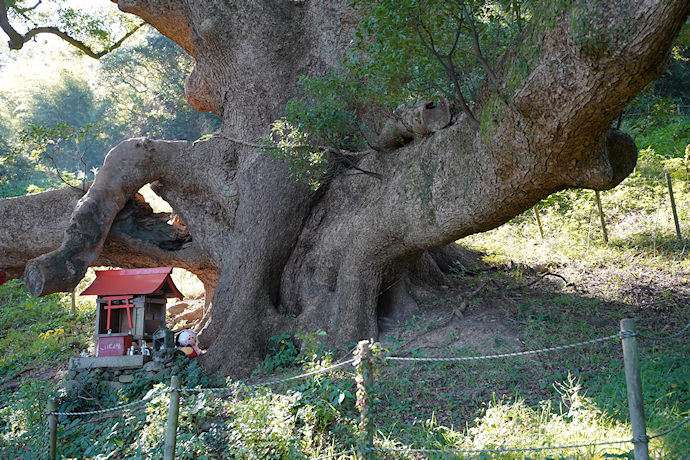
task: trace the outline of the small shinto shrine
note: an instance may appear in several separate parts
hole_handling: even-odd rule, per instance
[[[167,299],[173,297],[184,299],[171,278],[172,267],[113,270],[96,271],[96,280],[80,295],[97,295],[96,325],[94,338],[97,357],[126,355],[128,351],[133,345],[139,350],[147,341],[152,343],[154,333],[165,324]]]

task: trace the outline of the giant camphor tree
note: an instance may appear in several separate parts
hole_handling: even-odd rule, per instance
[[[246,374],[266,353],[270,337],[283,332],[324,330],[332,346],[377,336],[377,315],[413,309],[423,287],[444,276],[438,264],[458,256],[451,243],[462,237],[495,228],[552,193],[568,188],[611,189],[634,169],[637,149],[631,137],[610,127],[634,95],[664,72],[669,52],[690,11],[688,0],[588,0],[525,2],[496,1],[376,2],[341,0],[119,0],[119,9],[144,19],[194,57],[194,68],[185,85],[187,100],[198,110],[215,112],[224,123],[213,137],[197,143],[139,138],[126,141],[112,149],[86,195],[66,189],[0,201],[0,267],[14,277],[23,276],[31,293],[37,296],[73,289],[91,264],[129,267],[156,264],[174,265],[195,272],[206,285],[208,300],[200,336],[207,352],[202,359],[206,368],[233,375]],[[298,77],[324,77],[348,65],[343,59],[374,71],[356,76],[363,89],[390,70],[400,85],[423,82],[429,72],[440,72],[436,102],[386,107],[384,95],[364,89],[355,93],[367,96],[345,106],[344,123],[353,121],[366,143],[336,142],[326,134],[309,144],[306,137],[319,131],[285,117],[287,101],[311,98]],[[486,47],[488,11],[504,11],[515,33],[504,39],[500,57]],[[134,195],[147,182],[169,202],[183,223],[169,224]],[[303,158],[304,174],[295,166],[292,176],[310,175],[309,166],[329,163],[315,181],[294,181],[286,165],[272,156],[273,149]],[[466,63],[454,54],[460,48],[470,51],[482,75],[464,70]],[[409,33],[430,60],[418,61],[410,54]],[[443,44],[433,28],[439,24],[447,29]],[[385,66],[375,67],[383,55],[394,57]],[[332,91],[345,94],[349,89],[334,84]]]

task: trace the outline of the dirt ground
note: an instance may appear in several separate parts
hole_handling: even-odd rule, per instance
[[[681,329],[690,322],[690,276],[687,272],[634,267],[575,270],[564,267],[547,273],[542,267],[530,267],[507,264],[476,274],[458,278],[456,284],[438,291],[435,298],[422,308],[422,312],[396,325],[384,324],[380,339],[382,346],[395,356],[451,357],[509,353],[562,345],[618,334],[622,318],[636,318],[639,331],[655,335],[667,335]],[[421,418],[434,419],[447,426],[471,425],[475,417],[492,401],[505,397],[523,399],[530,404],[559,398],[556,382],[566,380],[570,373],[584,381],[585,387],[600,376],[609,361],[622,361],[620,341],[612,340],[601,346],[535,355],[511,361],[495,360],[473,364],[448,364],[385,367],[380,378],[394,383],[394,395],[380,405],[382,422],[387,419],[413,423]],[[408,399],[410,404],[401,408],[396,401]]]

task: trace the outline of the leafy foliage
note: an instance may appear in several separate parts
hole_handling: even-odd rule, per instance
[[[494,61],[505,49],[515,34],[525,21],[524,2],[472,1],[456,0],[448,2],[432,0],[378,1],[359,0],[355,3],[363,10],[362,24],[357,34],[357,48],[361,55],[354,55],[349,64],[358,69],[358,74],[383,95],[385,101],[394,105],[406,100],[433,99],[441,95],[460,104],[465,91],[469,96],[468,101],[472,99],[485,75],[485,71],[480,64],[477,49],[486,50],[488,61]],[[474,42],[474,30],[478,37],[477,47]]]
[[[271,128],[272,134],[270,138],[261,138],[262,151],[275,159],[286,163],[290,177],[297,182],[308,185],[314,191],[321,186],[328,171],[328,157],[325,151],[312,143],[308,135],[297,127],[289,123],[286,118],[274,121]]]
[[[363,103],[366,96],[365,89],[348,69],[341,71],[333,71],[329,77],[320,78],[301,76],[297,84],[305,97],[291,100],[286,104],[286,115],[272,124],[270,136],[261,139],[262,151],[269,156],[287,164],[289,176],[297,182],[307,184],[314,190],[318,189],[330,176],[337,173],[338,166],[349,161],[345,156],[348,151],[356,151],[364,146],[365,140],[358,123],[357,112],[357,105]]]
[[[270,348],[269,353],[264,360],[262,364],[263,370],[267,373],[272,373],[277,370],[283,370],[287,368],[293,367],[298,364],[301,360],[299,356],[299,351],[289,334],[279,334],[281,335],[271,337],[269,340],[273,341],[274,345]]]
[[[288,102],[285,117],[273,123],[271,135],[261,142],[264,153],[286,163],[291,177],[316,189],[332,175],[338,173],[339,166],[350,167],[355,166],[342,151],[355,151],[363,148],[366,142],[364,131],[371,129],[360,116],[361,112],[379,106],[379,112],[385,114],[394,108],[445,97],[455,103],[456,110],[464,110],[472,117],[470,106],[479,86],[487,75],[493,75],[490,66],[505,49],[525,21],[528,2],[522,1],[410,0],[400,1],[386,0],[380,1],[358,0],[353,3],[361,12],[361,22],[356,34],[354,50],[338,69],[323,77],[301,77],[298,83],[303,95]]]
[[[317,419],[308,406],[300,404],[301,394],[296,392],[289,393],[285,395],[277,394],[268,391],[263,394],[259,393],[244,401],[239,401],[229,407],[233,419],[230,425],[231,430],[229,448],[229,453],[238,458],[256,459],[295,458],[304,458],[300,453],[301,438],[307,435],[303,442],[314,442],[308,436],[314,433],[313,421]]]
[[[219,119],[215,115],[199,113],[188,104],[184,96],[184,80],[192,69],[192,61],[175,43],[147,27],[137,38],[124,45],[121,49],[114,52],[101,59],[99,86],[106,90],[104,96],[108,101],[110,106],[105,113],[105,118],[113,133],[117,133],[118,139],[144,135],[156,138],[169,138],[194,141],[206,133],[216,130],[219,126]]]
[[[75,185],[69,182],[68,172],[63,174],[62,170],[78,168],[82,182],[82,189],[85,190],[85,184],[88,178],[87,164],[85,158],[89,150],[97,139],[102,136],[102,128],[99,122],[85,124],[77,128],[70,126],[68,122],[61,122],[51,127],[44,121],[37,123],[29,123],[28,127],[20,131],[18,137],[24,147],[29,149],[29,159],[44,167],[52,168],[60,180],[69,185]]]
[[[0,359],[0,379],[12,379],[19,370],[34,366],[36,362],[42,365],[57,363],[64,361],[76,351],[87,347],[87,334],[82,327],[77,325],[91,318],[90,313],[86,312],[75,318],[71,317],[69,310],[64,303],[61,295],[53,295],[40,298],[31,297],[22,280],[11,280],[0,287],[0,344],[5,352]]]
[[[14,58],[3,71],[3,80],[0,85],[0,187],[7,190],[3,195],[16,195],[26,193],[28,186],[35,182],[41,190],[48,185],[44,180],[46,167],[59,170],[59,177],[66,179],[73,175],[83,180],[88,172],[101,165],[108,149],[127,137],[140,136],[193,140],[217,128],[220,122],[215,115],[201,114],[190,107],[184,99],[184,78],[191,70],[191,60],[171,41],[148,29],[96,63],[85,64],[71,55],[59,64],[48,60],[44,69],[36,70],[35,60],[46,60],[45,56],[34,57],[25,67],[20,57]],[[38,158],[40,171],[33,170]]]

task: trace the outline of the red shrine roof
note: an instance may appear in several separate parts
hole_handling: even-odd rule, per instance
[[[127,295],[141,295],[152,294],[162,289],[166,297],[176,297],[183,299],[182,295],[174,284],[170,275],[172,271],[172,267],[158,267],[152,268],[96,271],[96,278],[90,286],[80,294],[83,295],[99,295],[104,296]]]

